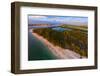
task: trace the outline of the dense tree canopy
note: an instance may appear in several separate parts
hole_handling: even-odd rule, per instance
[[[51,28],[39,28],[37,29],[33,29],[33,32],[37,33],[42,36],[55,45],[59,46],[65,49],[69,49],[74,51],[78,53],[82,56],[83,56],[87,57],[88,55],[87,56],[88,52],[87,53],[88,46],[87,48],[88,44],[87,37],[87,33],[84,33],[84,31],[76,29],[73,29],[69,31],[66,30],[62,31],[58,31],[54,30]]]

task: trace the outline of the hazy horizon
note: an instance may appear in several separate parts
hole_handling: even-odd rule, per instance
[[[88,25],[88,17],[83,17],[69,16],[48,16],[38,15],[40,16],[36,15],[31,15],[29,16],[28,17],[28,24],[64,24],[77,25]]]

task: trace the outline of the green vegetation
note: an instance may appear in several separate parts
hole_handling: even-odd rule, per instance
[[[88,43],[87,38],[88,40],[87,35],[87,31],[86,30],[88,29],[84,28],[83,30],[83,26],[81,30],[81,27],[77,29],[76,30],[75,25],[72,30],[68,31],[67,30],[61,31],[54,30],[51,28],[47,28],[33,29],[33,32],[37,33],[42,36],[55,45],[59,46],[65,49],[69,49],[75,51],[77,53],[78,53],[82,56],[88,57],[86,56],[88,56],[87,48],[88,50]],[[62,26],[60,27],[67,28],[72,28],[72,26],[69,27],[69,26],[64,27],[66,26]],[[84,30],[86,33],[83,33]]]
[[[87,28],[89,28],[85,25],[81,26],[69,25],[67,25],[65,24],[60,27],[64,28],[68,28],[80,30],[85,31],[87,32]]]

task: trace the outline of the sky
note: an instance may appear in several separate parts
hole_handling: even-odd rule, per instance
[[[45,23],[50,24],[65,24],[78,25],[88,25],[88,17],[84,17],[70,16],[51,16],[37,15],[29,15],[28,18],[28,24],[47,24]]]

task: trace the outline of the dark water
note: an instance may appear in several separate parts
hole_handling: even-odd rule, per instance
[[[62,32],[66,30],[69,31],[72,29],[66,28],[56,27],[51,29]]]
[[[31,28],[29,29],[34,28],[55,28],[61,25],[55,24],[57,25],[45,26],[38,26],[28,25],[28,28]]]
[[[49,47],[44,46],[46,45],[42,43],[42,42],[32,35],[32,32],[29,31],[28,34],[28,60],[44,60],[57,59],[50,51],[48,48]]]

